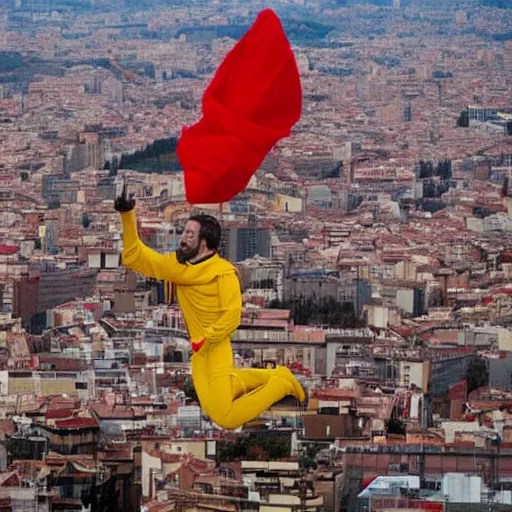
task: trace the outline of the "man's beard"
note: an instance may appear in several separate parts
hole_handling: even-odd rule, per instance
[[[176,251],[176,256],[179,263],[183,264],[192,259],[196,257],[199,253],[199,245],[193,248],[189,248],[186,246],[180,246]]]

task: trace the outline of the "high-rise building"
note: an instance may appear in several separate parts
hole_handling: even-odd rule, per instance
[[[222,230],[221,246],[220,251],[221,256],[232,262],[239,262],[255,256],[270,257],[270,230],[256,227],[229,227]]]
[[[43,177],[43,196],[47,201],[57,198],[59,203],[75,203],[77,195],[80,185],[78,181],[63,176],[53,175],[47,175]]]
[[[412,119],[412,110],[411,99],[407,100],[404,106],[404,113],[403,118],[404,122],[410,122]]]
[[[116,80],[112,86],[110,93],[110,99],[115,103],[123,103],[124,101],[124,85],[122,81],[120,80]]]

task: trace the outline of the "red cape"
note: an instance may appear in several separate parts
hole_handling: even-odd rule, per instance
[[[188,202],[193,204],[204,203],[220,203],[228,201],[245,189],[250,179],[274,145],[282,138],[290,135],[291,128],[300,118],[302,107],[302,94],[299,74],[294,56],[279,19],[272,10],[266,9],[260,13],[252,27],[227,55],[204,94],[202,105],[203,116],[199,122],[188,128],[184,128],[177,149],[177,155],[184,170],[186,195]]]

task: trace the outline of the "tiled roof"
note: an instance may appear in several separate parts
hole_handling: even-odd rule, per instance
[[[0,255],[11,255],[16,254],[19,250],[18,246],[6,245],[0,244]]]
[[[94,418],[76,418],[68,420],[58,420],[55,422],[57,428],[86,428],[97,427],[98,425]]]

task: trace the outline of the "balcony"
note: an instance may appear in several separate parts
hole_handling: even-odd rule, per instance
[[[336,357],[340,356],[343,357],[368,357],[371,355],[371,351],[370,347],[355,346],[351,345],[352,346],[345,346],[339,347],[336,351]]]
[[[266,330],[246,329],[236,330],[230,338],[233,343],[277,344],[310,345],[324,345],[323,331],[319,330],[303,331],[280,331]]]

